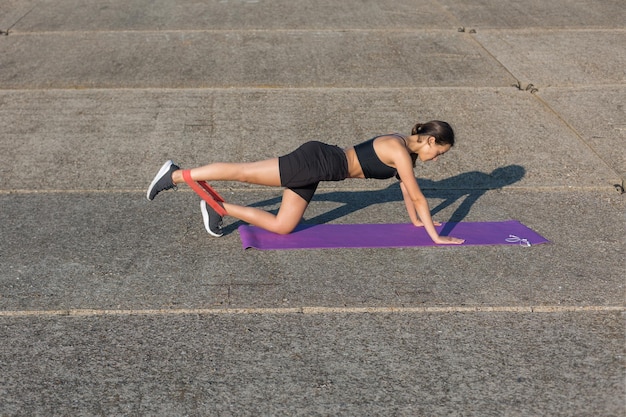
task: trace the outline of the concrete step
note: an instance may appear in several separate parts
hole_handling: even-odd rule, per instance
[[[612,189],[621,179],[616,169],[620,164],[620,151],[608,152],[607,145],[618,142],[620,132],[601,122],[608,117],[618,118],[619,109],[610,104],[620,95],[599,89],[587,91],[586,96],[599,112],[589,116],[587,123],[576,122],[577,130],[573,130],[535,95],[510,87],[494,89],[306,89],[102,90],[0,91],[0,128],[5,138],[0,144],[0,172],[3,178],[0,190],[144,190],[164,160],[173,159],[186,168],[219,161],[241,162],[267,159],[288,153],[306,140],[320,140],[346,147],[378,134],[396,131],[408,133],[415,122],[433,119],[449,120],[457,130],[458,145],[436,163],[419,163],[415,175],[428,181],[423,187],[483,189],[507,187],[540,188],[560,187]],[[572,105],[581,92],[551,92],[546,95],[546,102],[556,102],[573,124],[579,115]],[[390,182],[352,180],[344,183],[326,183],[322,187],[369,189],[386,187]],[[218,187],[241,188],[242,184],[214,184]],[[606,139],[593,138],[600,134],[606,135]],[[483,173],[481,179],[471,173]]]
[[[573,305],[620,306],[624,288],[622,254],[624,201],[617,193],[511,191],[476,192],[431,190],[426,193],[437,220],[476,221],[519,220],[550,240],[551,244],[532,247],[512,246],[401,249],[278,251],[243,250],[236,228],[240,223],[229,217],[225,224],[226,236],[212,239],[204,229],[199,208],[200,199],[190,191],[167,192],[148,203],[143,193],[47,193],[0,195],[3,244],[0,249],[3,264],[1,310],[109,309],[156,309],[181,303],[188,308],[330,306],[416,306],[501,305],[512,306]],[[409,222],[397,187],[380,192],[344,192],[320,190],[306,213],[305,221],[312,223],[390,223]],[[273,209],[280,203],[280,193],[258,190],[224,195],[230,202]]]

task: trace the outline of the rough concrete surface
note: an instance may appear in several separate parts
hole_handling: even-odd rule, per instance
[[[626,413],[625,248],[625,29],[626,8],[620,0],[539,2],[504,0],[289,1],[285,0],[146,1],[7,0],[0,7],[0,416],[134,415],[193,416],[325,415],[358,416],[622,416]],[[313,138],[346,147],[383,132],[408,132],[414,123],[434,119],[451,121],[458,144],[436,163],[418,163],[415,173],[437,221],[490,221],[518,219],[551,241],[534,247],[511,246],[267,251],[242,250],[235,219],[225,218],[225,237],[213,239],[203,230],[198,197],[185,186],[147,202],[144,191],[161,163],[170,157],[186,168],[217,161],[251,161],[278,156]],[[337,183],[322,183],[303,221],[310,223],[392,223],[408,221],[397,181],[351,180]],[[213,184],[229,201],[274,210],[280,205],[281,189],[226,182]]]

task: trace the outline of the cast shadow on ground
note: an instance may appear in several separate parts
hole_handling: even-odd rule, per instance
[[[511,165],[504,167],[498,168],[490,173],[475,171],[468,172],[452,177],[437,181],[418,178],[418,183],[424,194],[428,198],[444,200],[436,206],[431,208],[431,215],[435,215],[458,200],[464,198],[447,222],[460,222],[466,217],[475,202],[488,191],[502,188],[520,181],[525,175],[525,168],[518,165]],[[305,220],[306,224],[321,224],[330,222],[360,210],[376,204],[403,201],[398,181],[385,188],[374,190],[352,191],[341,191],[322,193],[317,193],[314,197],[312,204],[316,201],[328,201],[342,204],[341,206],[322,214]],[[279,204],[282,196],[253,203],[252,207],[263,207]],[[223,228],[225,233],[231,233],[244,222],[236,222]],[[441,230],[440,235],[447,235],[454,225],[450,225]],[[269,211],[275,213],[277,209]]]

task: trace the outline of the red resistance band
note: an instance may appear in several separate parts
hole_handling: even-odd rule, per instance
[[[194,181],[191,177],[190,170],[183,170],[182,172],[184,180],[197,194],[217,212],[220,216],[224,216],[227,214],[225,210],[220,204],[226,201],[205,181]]]

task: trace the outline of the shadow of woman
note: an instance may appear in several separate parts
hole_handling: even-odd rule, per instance
[[[454,226],[451,222],[460,222],[466,217],[475,202],[488,191],[502,188],[519,181],[525,176],[525,168],[518,165],[510,165],[505,167],[497,168],[489,174],[477,171],[472,171],[438,181],[418,178],[418,183],[426,198],[442,199],[443,201],[431,209],[431,214],[434,215],[464,197],[463,201],[457,208],[439,234],[447,236]],[[305,223],[314,224],[327,223],[373,205],[383,203],[402,201],[402,196],[398,181],[383,189],[345,192],[341,191],[315,194],[314,200],[342,203],[342,205],[318,216],[307,219]],[[276,197],[252,204],[253,207],[262,207],[279,204],[282,197]],[[237,222],[224,228],[227,233],[237,228],[243,222]],[[275,213],[277,209],[270,211]]]

